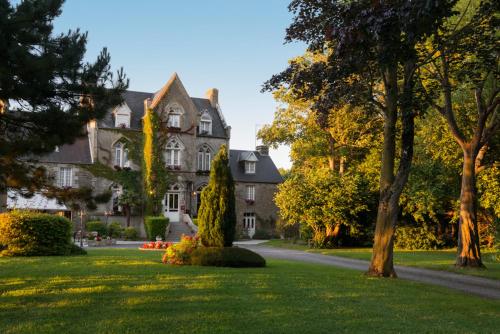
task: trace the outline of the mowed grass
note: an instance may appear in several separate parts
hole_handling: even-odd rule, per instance
[[[244,269],[197,267],[174,267],[161,264],[159,252],[140,252],[136,250],[104,249],[90,251],[88,256],[66,257],[0,258],[0,333],[254,333],[377,333],[412,332],[453,333],[492,333],[497,331],[500,324],[500,303],[441,288],[402,280],[369,278],[358,272],[333,267],[282,261],[269,261],[266,268]]]
[[[448,250],[424,251],[413,251],[395,250],[394,257],[394,261],[396,265],[401,265],[419,267],[437,270],[441,270],[496,279],[500,280],[500,262],[494,261],[495,252],[488,250],[482,251],[482,259],[487,269],[467,269],[457,268],[454,266],[456,255],[456,249],[450,249]],[[306,246],[308,245],[293,243],[283,240],[270,240],[263,245],[284,248],[337,256],[365,260],[371,260],[372,248],[355,248],[349,249],[345,248],[331,249],[311,249]]]

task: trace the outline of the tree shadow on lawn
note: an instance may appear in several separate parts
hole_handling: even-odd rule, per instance
[[[0,332],[53,333],[57,332],[86,333],[155,333],[161,331],[208,333],[248,333],[365,332],[409,331],[455,332],[494,331],[497,325],[498,303],[464,295],[444,289],[405,281],[367,278],[358,272],[330,267],[283,261],[269,261],[268,267],[241,269],[180,266],[167,266],[160,263],[160,254],[142,254],[136,251],[114,252],[107,255],[105,251],[99,251],[88,256],[56,258],[0,259]]]

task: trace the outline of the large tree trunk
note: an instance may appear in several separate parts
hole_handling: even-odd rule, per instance
[[[125,205],[124,208],[126,216],[126,226],[129,227],[130,227],[131,213],[131,209],[129,205]]]
[[[410,60],[405,63],[404,71],[404,81],[402,98],[398,101],[397,76],[397,66],[389,71],[385,77],[384,83],[386,91],[386,117],[384,125],[384,144],[382,158],[380,189],[380,197],[378,209],[373,250],[370,266],[367,274],[373,276],[396,277],[393,264],[393,253],[394,235],[399,209],[399,198],[408,179],[413,155],[414,135],[413,88],[413,70],[415,65],[414,61]],[[396,123],[398,112],[398,104],[400,105],[401,115],[401,151],[397,173],[394,176]]]
[[[369,276],[397,277],[393,264],[393,250],[395,226],[395,222],[397,218],[397,215],[399,208],[396,202],[396,204],[387,197],[379,201],[375,234],[372,257],[368,273]]]
[[[3,212],[5,212],[7,209],[7,193],[2,191],[0,191],[0,213]]]
[[[384,137],[381,163],[380,180],[380,191],[374,242],[371,263],[367,274],[373,276],[396,277],[393,265],[393,259],[394,209],[390,203],[390,188],[394,181],[395,152],[396,146],[395,139],[396,133],[397,111],[397,74],[395,70],[386,72],[386,78],[384,81],[386,93],[386,106],[383,139]]]
[[[476,205],[477,201],[476,183],[475,178],[476,159],[474,150],[469,143],[464,148],[463,172],[462,176],[460,200],[460,215],[458,231],[458,241],[456,266],[465,267],[484,267],[481,260],[478,225],[477,224],[477,209]]]

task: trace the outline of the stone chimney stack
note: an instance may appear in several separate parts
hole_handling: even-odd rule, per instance
[[[269,147],[265,145],[259,145],[256,147],[256,151],[258,151],[262,156],[266,156],[269,155]]]
[[[205,95],[208,100],[209,100],[212,107],[215,109],[218,103],[218,89],[214,88],[212,88],[208,90]]]

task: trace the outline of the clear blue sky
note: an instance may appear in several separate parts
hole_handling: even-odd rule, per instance
[[[290,24],[292,16],[287,10],[288,0],[144,0],[140,1],[110,0],[67,0],[63,8],[63,13],[54,23],[57,32],[78,28],[89,33],[87,60],[93,60],[104,45],[110,50],[114,69],[122,66],[130,80],[130,90],[153,92],[162,87],[173,72],[177,72],[191,96],[202,97],[207,89],[213,87],[218,88],[221,107],[227,121],[232,127],[231,147],[239,149],[253,149],[255,145],[255,125],[271,123],[277,105],[269,93],[260,93],[262,83],[286,67],[288,59],[303,53],[306,46],[299,44],[283,44],[286,27]],[[281,148],[270,153],[278,167],[290,167],[288,148]]]

